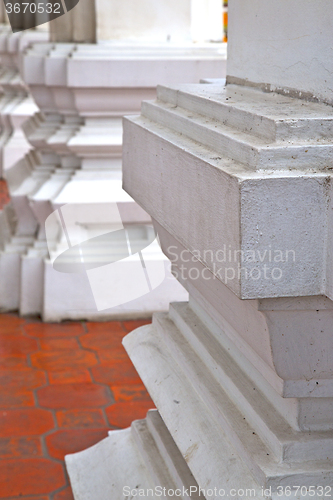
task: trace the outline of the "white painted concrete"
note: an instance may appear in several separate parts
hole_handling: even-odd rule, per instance
[[[119,499],[123,497],[136,496],[157,498],[164,488],[170,492],[167,498],[173,497],[171,491],[177,491],[178,495],[182,498],[189,498],[187,493],[179,495],[179,492],[188,491],[192,488],[191,499],[196,500],[202,497],[194,490],[199,488],[184,459],[181,455],[161,418],[156,410],[149,410],[146,419],[133,422],[131,428],[113,432],[100,443],[82,452],[66,456],[66,463],[71,479],[74,495],[76,499],[88,500],[98,495],[99,500]],[[93,481],[91,481],[90,472],[91,463],[95,463],[97,467]],[[116,480],[111,479],[115,472]]]
[[[229,59],[227,77],[241,79],[246,85],[250,82],[267,87],[272,90],[278,89],[317,99],[333,104],[333,93],[332,86],[333,70],[331,36],[332,26],[333,4],[328,0],[322,0],[318,9],[314,8],[313,3],[300,0],[282,0],[278,2],[263,0],[256,0],[249,2],[236,1],[230,2],[229,11],[228,40]]]
[[[239,297],[245,299],[285,296],[306,296],[326,294],[332,298],[326,284],[331,278],[331,266],[326,264],[328,216],[327,207],[330,197],[330,171],[327,167],[330,153],[330,124],[333,118],[332,107],[317,103],[305,102],[275,94],[266,94],[256,89],[244,89],[231,85],[223,90],[217,85],[193,85],[170,88],[158,87],[158,101],[143,104],[141,117],[125,118],[125,137],[123,163],[125,189],[162,225],[166,225],[169,231]],[[202,213],[215,225],[202,224]],[[151,194],[147,196],[146,179],[151,187]],[[198,201],[184,203],[184,199]]]

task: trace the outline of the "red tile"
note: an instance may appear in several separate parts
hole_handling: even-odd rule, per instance
[[[103,413],[100,409],[79,410],[75,409],[73,410],[56,411],[56,416],[59,427],[70,428],[88,428],[86,427],[95,428],[101,427],[105,428],[107,426]]]
[[[132,420],[145,417],[148,409],[154,407],[121,342],[127,331],[151,321],[91,323],[69,322],[58,324],[46,324],[31,319],[23,320],[11,314],[0,314],[0,433],[0,500],[51,500],[73,500],[72,492],[64,475],[63,465],[42,457],[45,452],[41,438],[46,432],[45,442],[50,455],[62,461],[64,454],[80,451],[98,442],[106,436],[109,426],[120,428],[129,426]],[[35,408],[36,404],[55,410],[55,414],[48,410]],[[106,422],[104,412],[100,407],[107,407],[108,422]],[[29,366],[30,360],[33,368]]]
[[[23,333],[23,328],[20,326],[13,327],[9,325],[3,324],[5,325],[1,325],[1,320],[0,323],[0,336],[7,336],[9,337],[15,335],[22,335]]]
[[[153,323],[152,322],[152,318],[148,318],[146,319],[138,320],[124,321],[123,324],[127,332],[129,332],[135,329],[145,325]]]
[[[5,205],[9,203],[10,199],[9,191],[5,180],[0,180],[0,209],[2,209]]]
[[[38,390],[37,395],[40,406],[48,408],[59,409],[73,409],[99,407],[109,404],[112,399],[111,392],[107,387],[91,383],[76,383],[72,384],[55,384]]]
[[[42,450],[41,442],[39,437],[2,437],[0,440],[0,459],[9,458],[31,458],[43,455]]]
[[[49,500],[49,496],[41,496],[37,495],[39,496],[27,496],[21,497],[23,496],[17,497],[11,497],[10,500]]]
[[[69,366],[71,370],[81,370],[93,366],[97,363],[97,359],[94,353],[81,350],[75,351],[41,351],[31,355],[31,362],[34,367],[49,371],[68,371]]]
[[[25,323],[25,320],[15,315],[11,314],[0,314],[0,334],[4,331],[14,331],[19,328],[19,327]]]
[[[66,338],[41,338],[40,341],[40,345],[42,350],[52,351],[56,350],[75,350],[80,348],[76,338],[67,337],[69,338],[64,337]]]
[[[38,346],[36,340],[31,338],[26,337],[22,335],[14,335],[10,336],[6,335],[4,336],[0,336],[0,356],[7,355],[14,356],[22,354],[24,355],[29,354],[38,350]]]
[[[51,384],[70,383],[92,382],[92,378],[88,370],[77,370],[75,369],[71,371],[49,372],[49,381]]]
[[[36,408],[33,409],[7,410],[0,411],[0,436],[6,437],[7,436],[24,436],[41,435],[54,428],[54,420],[51,412]]]
[[[84,334],[80,339],[82,346],[89,349],[94,349],[99,351],[103,351],[105,349],[119,348],[122,344],[122,338],[127,334],[122,330],[119,332],[97,331],[92,333]]]
[[[69,486],[60,492],[56,494],[53,498],[53,500],[74,500],[74,498],[71,487]]]
[[[0,387],[5,388],[12,388],[33,389],[45,385],[47,381],[45,373],[42,371],[30,368],[26,368],[18,370],[0,370]]]
[[[107,363],[112,362],[115,360],[120,360],[125,362],[125,363],[129,361],[129,357],[124,347],[121,344],[111,349],[105,349],[97,352],[99,359],[102,364],[109,364]]]
[[[47,494],[59,488],[66,483],[62,464],[46,459],[39,458],[37,459],[18,459],[2,460],[0,470],[0,498],[7,500],[10,497],[17,496]]]
[[[62,460],[66,454],[79,452],[97,443],[108,436],[108,429],[71,429],[69,430],[60,430],[46,437],[46,442],[49,454],[53,457]]]
[[[8,387],[0,390],[0,407],[5,409],[9,408],[28,407],[33,407],[35,403],[34,396],[32,391],[25,390],[21,388],[16,389]]]
[[[124,336],[126,333],[123,328],[122,323],[118,321],[111,321],[107,322],[87,322],[86,325],[87,329],[89,333],[94,333],[96,334],[105,332],[112,336],[112,334],[121,334]]]
[[[129,358],[126,363],[124,360],[114,360],[104,364],[93,367],[91,370],[93,377],[96,382],[103,383],[110,385],[123,385],[138,384],[142,383],[141,380]]]
[[[115,401],[118,402],[134,401],[138,401],[142,400],[151,401],[149,394],[143,384],[136,384],[138,385],[118,386],[110,386],[113,393]]]
[[[135,402],[122,402],[116,403],[106,409],[106,413],[110,426],[114,427],[123,428],[129,427],[134,420],[141,419],[145,418],[148,410],[154,408],[153,402],[149,401],[139,401]]]
[[[32,337],[42,338],[55,337],[73,337],[81,335],[85,332],[82,324],[78,323],[65,322],[59,324],[33,323],[24,325],[24,329],[27,334]]]
[[[27,358],[27,356],[21,353],[22,354],[10,355],[1,355],[0,360],[0,370],[5,369],[18,369],[25,368],[29,366]]]

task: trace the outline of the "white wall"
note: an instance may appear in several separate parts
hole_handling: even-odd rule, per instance
[[[333,104],[333,0],[230,0],[229,11],[227,75],[247,80],[260,84],[271,84],[278,87],[295,89],[303,91]]]
[[[96,0],[97,22],[97,39],[102,40],[114,39],[159,42],[185,42],[194,41],[201,42],[222,39],[222,17],[221,0]]]
[[[97,27],[98,31],[97,36],[99,40],[116,39],[151,39],[164,42],[169,38],[173,41],[190,39],[191,0],[96,0],[97,22]]]

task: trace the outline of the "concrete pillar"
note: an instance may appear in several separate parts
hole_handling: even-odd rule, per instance
[[[330,1],[316,2],[257,0],[250,2],[235,0],[229,6],[229,42],[226,85],[183,85],[159,87],[156,101],[143,103],[140,116],[124,119],[123,177],[125,190],[152,216],[164,252],[172,261],[174,274],[189,293],[189,303],[172,303],[168,314],[155,314],[152,325],[139,328],[124,339],[124,344],[159,412],[147,415],[147,419],[133,423],[131,429],[115,432],[91,449],[66,458],[76,500],[87,500],[97,490],[99,499],[158,495],[162,487],[166,497],[199,498],[199,487],[204,498],[307,499],[333,495],[333,339],[332,244],[332,94],[333,72],[330,41],[333,6]]]
[[[96,25],[95,0],[80,0],[78,4],[64,15],[50,22],[50,29],[51,41],[56,42],[69,43],[73,42],[82,43],[96,43]]]

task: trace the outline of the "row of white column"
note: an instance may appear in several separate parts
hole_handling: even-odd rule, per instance
[[[157,83],[196,82],[206,76],[216,78],[225,76],[225,44],[198,44],[191,41],[190,32],[196,5],[181,1],[174,12],[167,1],[149,9],[145,1],[135,3],[135,12],[130,15],[111,2],[98,3],[82,0],[72,11],[50,23],[51,40],[32,44],[18,49],[22,77],[40,111],[23,125],[30,151],[22,158],[7,165],[4,171],[12,199],[11,206],[3,213],[6,236],[0,257],[0,306],[2,310],[19,310],[22,315],[39,314],[47,321],[60,321],[64,319],[101,319],[117,317],[145,317],[157,310],[166,310],[170,300],[186,299],[187,294],[170,273],[170,266],[156,242],[151,247],[151,218],[122,190],[121,169],[122,143],[122,116],[139,112],[142,100],[155,98]],[[122,223],[135,234],[132,247],[148,248],[146,265],[151,266],[151,275],[147,280],[142,274],[143,286],[133,286],[133,269],[140,263],[139,275],[143,273],[139,254],[129,257],[116,265],[106,235],[114,230],[115,221],[105,216],[115,205],[119,211]],[[144,22],[136,19],[140,32],[129,39],[133,23],[132,14],[148,12],[152,17]],[[84,242],[86,242],[86,269],[77,272],[83,256],[71,249]],[[104,9],[110,9],[112,4],[115,12],[107,14],[118,24],[102,28],[98,24],[105,19]],[[99,32],[105,37],[97,43],[77,43],[94,40]],[[25,38],[24,33],[8,36],[8,40]],[[172,35],[160,37],[162,29],[168,29]],[[12,208],[16,212],[16,223],[8,213]],[[46,34],[38,30],[30,32],[45,38]],[[205,10],[209,11],[213,4],[208,1]],[[60,216],[65,223],[65,228],[59,221]],[[76,232],[79,224],[82,232]]]

